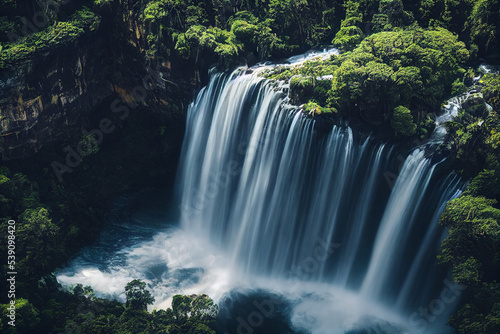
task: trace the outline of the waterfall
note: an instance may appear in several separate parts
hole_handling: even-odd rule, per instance
[[[298,107],[289,104],[287,84],[262,78],[263,71],[274,71],[273,66],[259,65],[251,68],[239,68],[231,73],[211,73],[210,81],[189,107],[186,130],[177,181],[177,193],[181,214],[181,226],[175,213],[170,220],[164,216],[166,210],[163,202],[154,210],[132,210],[122,203],[108,218],[107,230],[96,244],[86,249],[67,267],[57,273],[58,282],[71,287],[78,283],[92,286],[98,295],[125,300],[124,285],[134,279],[144,279],[156,300],[154,308],[168,308],[174,294],[209,294],[221,307],[221,319],[227,320],[220,333],[310,333],[314,334],[409,333],[443,334],[449,332],[445,324],[461,289],[446,281],[448,273],[436,264],[436,256],[447,231],[437,223],[447,201],[459,195],[461,182],[457,176],[446,171],[428,147],[438,144],[445,134],[443,123],[457,112],[462,97],[450,100],[443,113],[436,121],[437,128],[428,144],[409,150],[357,133],[346,124],[336,125],[327,132],[319,120],[305,117]],[[285,322],[289,329],[256,328],[261,309],[255,309],[255,303],[276,309],[278,322]],[[291,58],[292,66],[307,60],[308,55]],[[241,294],[247,297],[246,309],[238,308]],[[243,331],[237,330],[241,319],[248,320]],[[281,296],[274,303],[273,295]]]
[[[256,275],[270,279],[286,280],[294,276],[305,282],[317,282],[353,292],[368,300],[398,307],[398,312],[409,311],[431,300],[444,275],[434,263],[443,232],[437,221],[446,203],[457,191],[459,179],[452,175],[447,177],[439,173],[439,163],[434,163],[421,146],[404,158],[397,154],[397,149],[374,139],[355,134],[347,125],[335,126],[328,134],[316,131],[316,121],[306,117],[287,101],[287,85],[264,79],[261,74],[267,66],[261,66],[250,69],[240,68],[229,74],[212,74],[210,82],[189,108],[187,130],[182,154],[178,188],[180,192],[183,228],[207,239],[229,255],[231,269],[243,275]],[[394,185],[388,184],[383,175],[397,163],[398,158],[404,162]],[[315,257],[315,248],[319,245],[328,250],[328,256]]]

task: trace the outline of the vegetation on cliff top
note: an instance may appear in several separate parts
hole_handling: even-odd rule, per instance
[[[410,117],[415,121],[420,135],[424,138],[431,132],[433,126],[432,117],[440,108],[443,97],[450,96],[454,81],[462,82],[468,73],[463,67],[469,58],[469,53],[464,43],[458,40],[457,36],[442,28],[426,29],[412,27],[404,30],[380,32],[367,37],[352,51],[346,52],[325,61],[317,60],[308,61],[302,66],[275,69],[265,75],[271,79],[290,80],[292,103],[312,101],[337,110],[342,118],[347,119],[352,123],[363,121],[377,126],[393,124],[393,111],[401,105],[411,112]],[[402,131],[393,127],[394,134],[413,136],[418,130]]]
[[[100,17],[85,6],[81,10],[77,10],[66,22],[55,22],[51,25],[47,26],[44,30],[22,37],[16,34],[17,39],[15,43],[6,44],[0,54],[0,68],[6,65],[15,66],[16,62],[30,57],[36,52],[43,52],[58,47],[62,47],[72,45],[83,35],[87,32],[92,32],[98,29],[100,22]]]

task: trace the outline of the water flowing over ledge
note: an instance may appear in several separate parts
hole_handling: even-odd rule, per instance
[[[446,233],[437,222],[446,202],[458,194],[460,180],[453,174],[447,175],[425,153],[425,148],[417,148],[404,159],[395,147],[356,134],[347,126],[336,126],[327,134],[315,132],[315,119],[307,118],[288,102],[286,85],[264,79],[259,74],[270,66],[260,65],[250,69],[240,68],[229,74],[212,73],[210,82],[199,94],[189,110],[177,187],[181,216],[181,228],[159,233],[150,239],[116,252],[119,259],[100,266],[78,262],[57,276],[64,284],[89,283],[100,293],[122,289],[128,279],[141,278],[147,281],[157,300],[156,307],[165,307],[174,293],[207,293],[222,302],[233,289],[246,290],[263,289],[281,294],[291,301],[290,321],[292,328],[300,332],[323,333],[360,333],[364,330],[374,330],[378,333],[445,333],[444,324],[454,305],[449,305],[429,322],[416,312],[440,296],[447,274],[435,265],[438,248]],[[401,164],[394,184],[383,175]]]
[[[207,238],[231,257],[232,271],[245,275],[257,275],[274,279],[289,279],[296,275],[305,281],[325,283],[355,292],[367,299],[390,305],[396,304],[400,313],[418,308],[419,303],[428,303],[436,291],[435,282],[441,280],[433,263],[444,231],[436,224],[446,202],[457,195],[458,179],[452,175],[447,177],[437,176],[438,164],[433,164],[423,149],[415,149],[404,162],[391,192],[382,176],[395,161],[394,148],[371,139],[357,138],[349,127],[335,127],[325,138],[314,132],[314,120],[303,117],[296,108],[287,104],[286,90],[258,75],[262,67],[252,71],[241,68],[229,75],[215,74],[190,109],[178,188],[182,196],[182,221],[185,229]],[[323,261],[311,261],[316,245],[334,245],[338,247]]]

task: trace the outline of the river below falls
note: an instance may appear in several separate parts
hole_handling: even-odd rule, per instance
[[[157,301],[148,310],[170,307],[172,296],[176,294],[207,294],[219,304],[218,333],[228,334],[253,333],[313,333],[318,334],[423,333],[409,324],[409,319],[396,314],[380,305],[369,303],[354,293],[327,284],[301,282],[297,279],[275,280],[260,276],[239,275],[227,266],[228,260],[222,253],[202,239],[182,229],[178,222],[178,210],[167,192],[145,193],[122,196],[116,200],[107,218],[106,226],[94,244],[83,249],[77,257],[66,267],[57,272],[57,279],[68,290],[77,284],[90,285],[98,296],[125,301],[124,286],[133,279],[143,279]],[[449,330],[444,326],[435,324],[432,333],[445,333]]]

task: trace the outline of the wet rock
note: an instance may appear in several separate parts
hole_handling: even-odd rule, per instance
[[[472,93],[462,104],[462,108],[468,113],[474,116],[480,116],[488,110],[486,106],[485,101],[482,94],[480,93]]]

